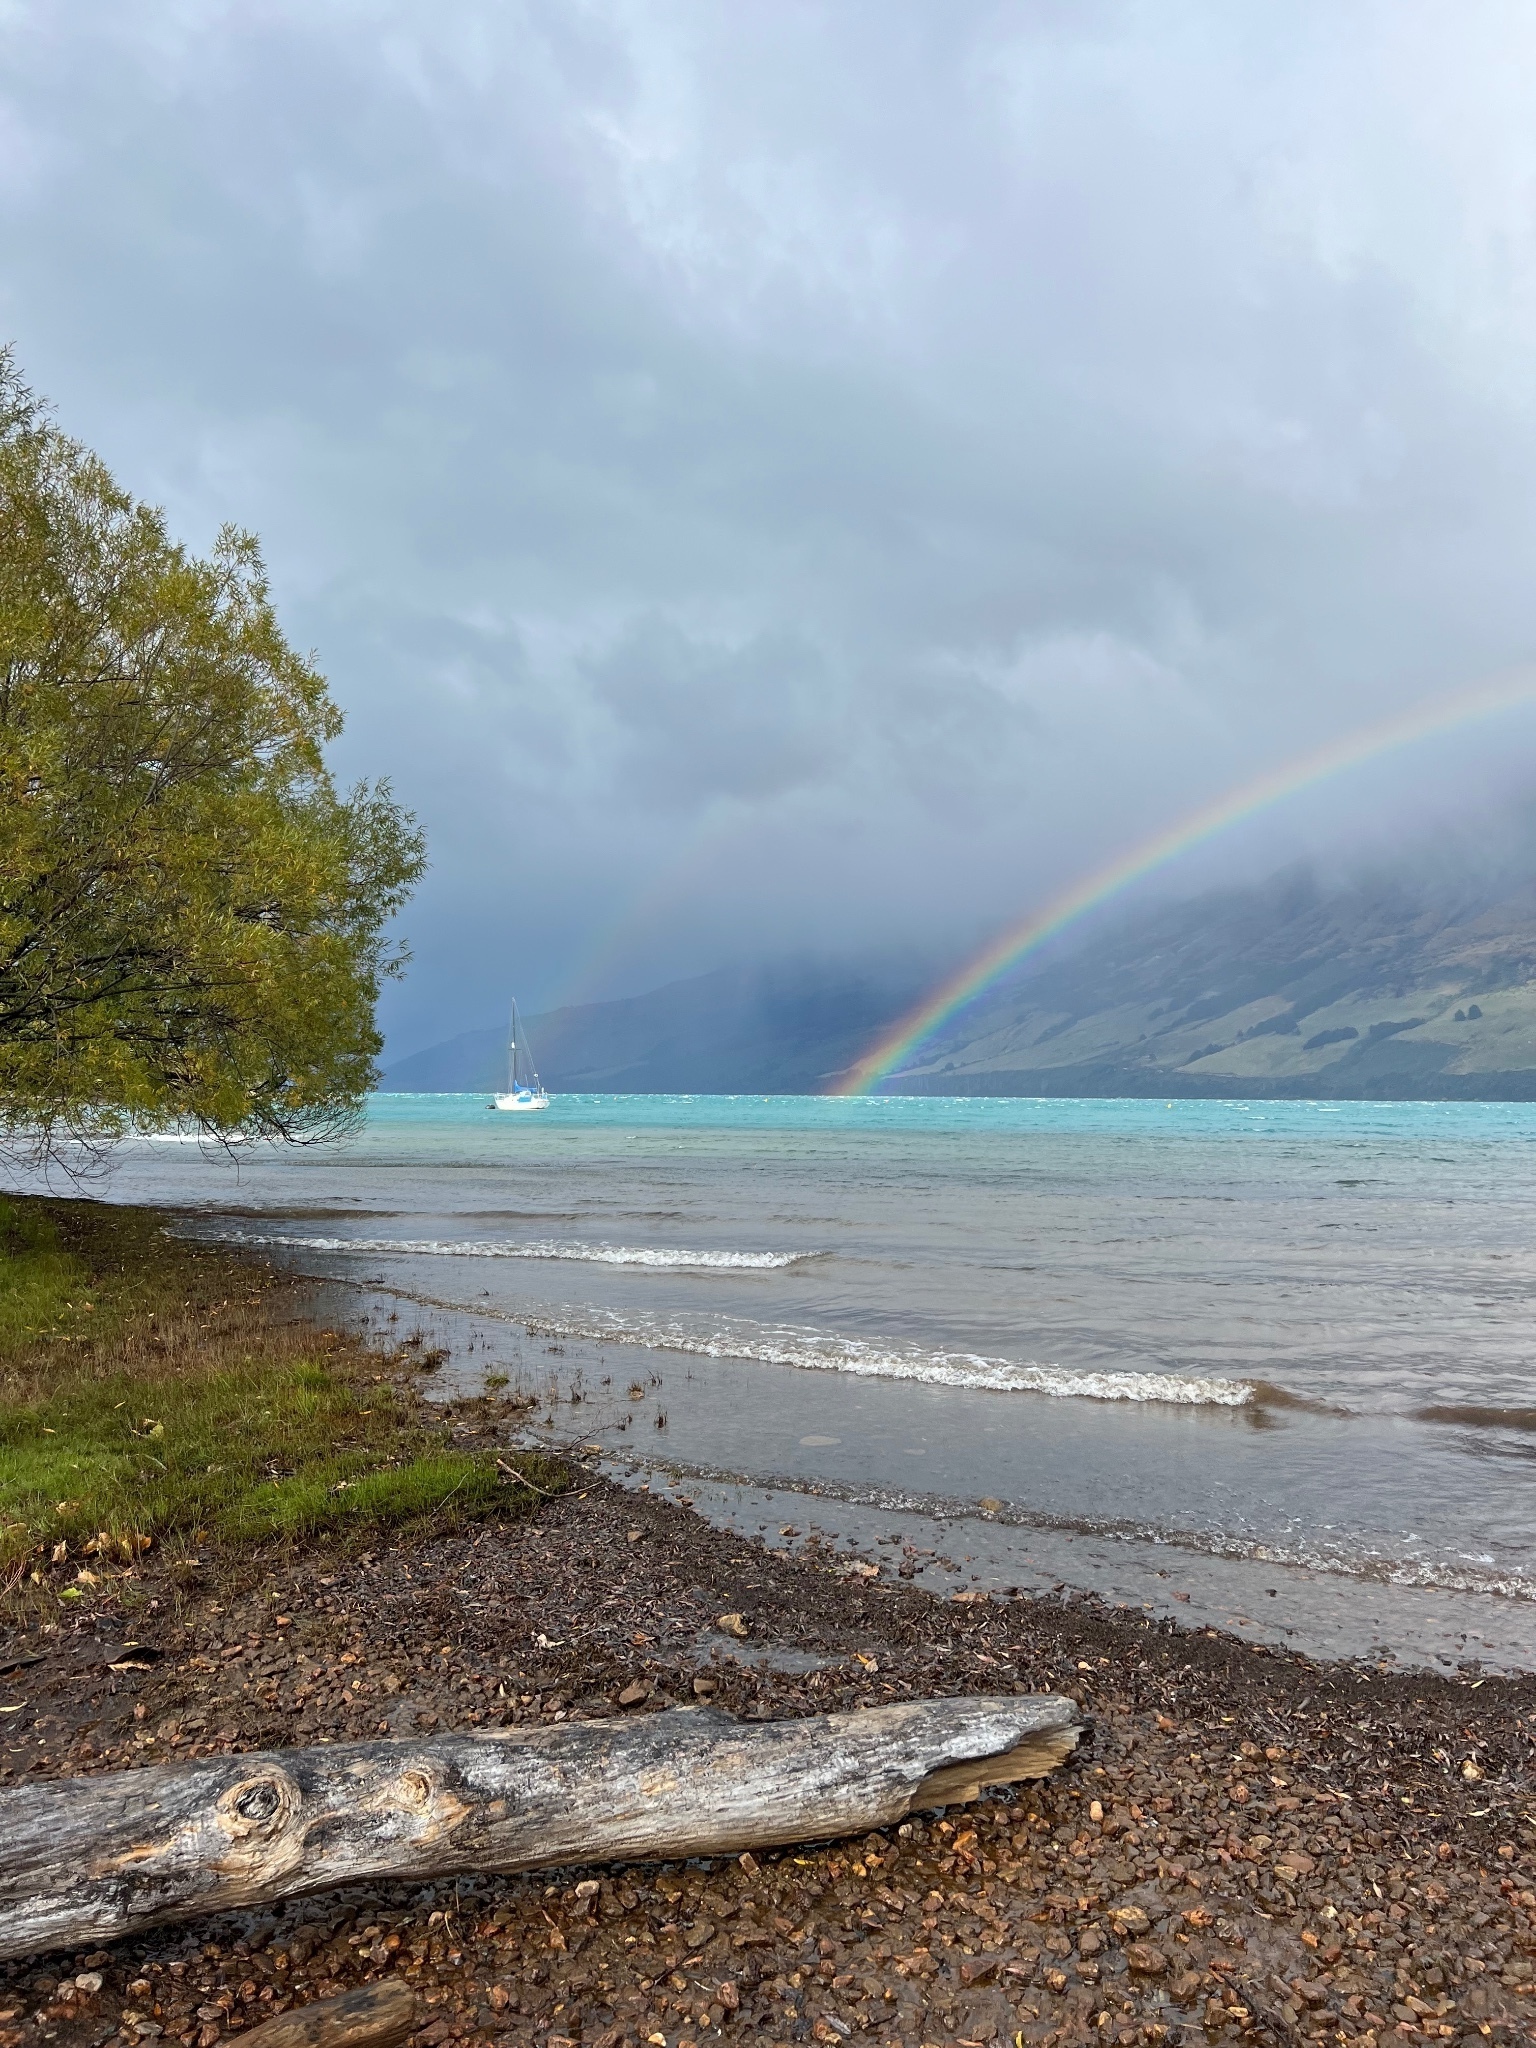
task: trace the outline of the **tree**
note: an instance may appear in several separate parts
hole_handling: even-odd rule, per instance
[[[384,929],[424,868],[423,839],[384,781],[338,792],[322,755],[342,724],[322,677],[287,645],[275,617],[256,540],[230,527],[205,561],[169,539],[161,512],[132,500],[91,452],[61,433],[19,378],[9,352],[0,352],[0,1136],[45,1157],[167,1125],[293,1140],[335,1134],[356,1120],[381,1042],[373,1018],[380,982],[404,964]]]

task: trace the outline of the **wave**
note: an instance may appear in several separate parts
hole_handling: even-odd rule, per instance
[[[140,1132],[131,1134],[127,1141],[151,1144],[180,1144],[205,1146],[219,1151],[229,1145],[252,1143],[253,1139],[249,1134],[234,1132],[217,1137],[201,1131],[183,1132]]]
[[[531,1334],[632,1345],[724,1360],[742,1359],[802,1369],[988,1391],[1119,1402],[1238,1408],[1253,1402],[1257,1389],[1249,1382],[1153,1372],[1096,1370],[991,1358],[981,1354],[898,1348],[843,1336],[792,1328],[728,1327],[706,1333],[675,1323],[592,1312],[523,1319]]]
[[[1473,1403],[1428,1404],[1411,1411],[1414,1420],[1438,1424],[1527,1431],[1536,1431],[1536,1407],[1484,1405]]]
[[[182,1234],[251,1246],[301,1249],[324,1252],[578,1262],[673,1270],[719,1269],[749,1271],[779,1270],[823,1255],[815,1251],[769,1252],[626,1246],[550,1240],[515,1243],[502,1240],[409,1240],[388,1238],[326,1237],[281,1233],[215,1232],[199,1230]]]

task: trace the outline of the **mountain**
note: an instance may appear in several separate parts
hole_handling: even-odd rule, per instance
[[[1536,1100],[1536,886],[1398,877],[1329,888],[1297,870],[1258,888],[1222,891],[1127,917],[1063,957],[1036,964],[971,1007],[886,1085],[891,1092],[954,1094]]]
[[[971,1007],[885,1084],[886,1092],[934,1094],[1536,1100],[1536,884],[1416,874],[1326,886],[1299,870],[1258,886],[1135,911],[1056,957],[1033,963]],[[544,1082],[558,1092],[821,1093],[932,985],[914,965],[863,971],[804,962],[697,976],[627,1000],[564,1008],[527,1020]],[[383,1086],[401,1092],[490,1091],[505,1082],[505,1029],[465,1033],[388,1068]]]
[[[915,1001],[932,977],[932,965],[901,964],[860,969],[799,961],[752,969],[730,969],[680,981],[635,998],[557,1009],[525,1020],[543,1083],[555,1091],[634,1093],[823,1093],[879,1031]],[[487,1092],[506,1085],[506,1029],[500,1026],[466,1033],[390,1065],[381,1084],[391,1092]]]

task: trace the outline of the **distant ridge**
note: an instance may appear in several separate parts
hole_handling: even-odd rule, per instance
[[[1536,886],[1397,878],[1326,887],[1305,871],[1291,871],[1259,886],[1136,911],[1063,956],[1035,963],[961,1016],[880,1091],[932,1095],[1125,1096],[1536,1101]],[[913,968],[861,971],[805,962],[700,976],[627,1000],[565,1008],[528,1020],[543,1080],[557,1092],[822,1093],[937,979]],[[383,1086],[403,1092],[489,1091],[504,1078],[504,1032],[471,1031],[389,1066]]]
[[[730,969],[675,982],[639,997],[554,1010],[525,1020],[545,1087],[562,1092],[655,1093],[814,1093],[823,1092],[877,1032],[916,999],[932,972],[906,963],[896,967],[859,969],[800,962],[750,969]],[[381,1085],[391,1092],[486,1092],[505,1083],[505,1028],[466,1032],[387,1067]]]
[[[1386,880],[1325,889],[1306,871],[1292,871],[1259,888],[1218,892],[1126,918],[1066,957],[1034,968],[991,994],[932,1041],[881,1091],[954,1095],[1131,1096],[1357,1099],[1536,1100],[1536,888]]]

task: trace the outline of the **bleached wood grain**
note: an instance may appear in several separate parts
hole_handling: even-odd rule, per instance
[[[228,1756],[38,1783],[0,1792],[0,1959],[109,1942],[141,1928],[361,1881],[717,1854],[867,1831],[924,1808],[976,1797],[984,1785],[1043,1775],[1070,1754],[1086,1724],[1071,1699],[1046,1696],[944,1699],[775,1723],[741,1723],[713,1709],[683,1709],[630,1718]]]

